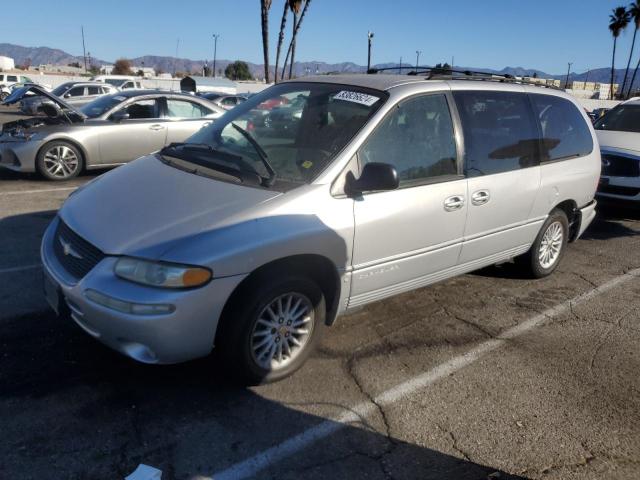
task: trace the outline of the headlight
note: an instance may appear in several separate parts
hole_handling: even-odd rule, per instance
[[[176,264],[156,262],[127,257],[122,257],[117,262],[114,269],[116,275],[124,279],[134,282],[155,287],[170,288],[188,288],[201,286],[209,282],[212,277],[212,272],[207,268]]]

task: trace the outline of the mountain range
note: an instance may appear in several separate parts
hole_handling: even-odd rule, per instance
[[[14,58],[16,65],[29,64],[35,66],[43,64],[66,65],[77,62],[82,65],[84,60],[82,56],[75,56],[62,50],[46,47],[28,47],[7,43],[0,43],[0,55]],[[157,71],[173,73],[174,72],[201,73],[204,66],[208,64],[206,60],[196,60],[166,56],[146,55],[129,59],[137,68],[143,66],[153,68]],[[310,61],[312,62],[294,62],[294,76],[318,73],[322,74],[331,72],[340,73],[361,73],[366,71],[366,67],[352,62],[332,63]],[[500,70],[477,67],[469,67],[455,66],[460,70],[477,70],[499,74],[507,74],[517,76],[531,76],[535,74],[541,78],[566,79],[566,74],[550,74],[540,70],[517,67],[506,67]],[[608,83],[610,79],[610,68],[603,67],[580,73],[574,73],[570,74],[570,80],[582,81],[586,80],[597,82]],[[252,74],[257,77],[263,77],[264,68],[262,64],[246,62]],[[221,59],[216,61],[216,69],[223,70],[234,60]],[[625,69],[615,69],[615,83],[621,83],[624,76]],[[91,57],[90,62],[97,65],[110,64],[114,62]],[[373,65],[377,68],[398,67],[398,63],[384,63]],[[636,86],[640,85],[640,73],[636,78]],[[403,67],[411,67],[409,63],[403,63]]]

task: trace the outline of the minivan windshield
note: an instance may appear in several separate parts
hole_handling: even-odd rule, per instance
[[[385,92],[352,86],[325,83],[301,82],[287,82],[272,87],[254,96],[228,112],[210,126],[199,131],[184,143],[200,146],[196,149],[187,147],[171,149],[171,156],[188,161],[190,157],[197,156],[193,161],[214,169],[220,166],[259,176],[270,181],[262,182],[263,186],[286,190],[313,181],[346,145],[388,98]]]
[[[607,130],[640,133],[640,105],[629,105],[622,104],[612,109],[596,122],[594,126],[596,130]]]

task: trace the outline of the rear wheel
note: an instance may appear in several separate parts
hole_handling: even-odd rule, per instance
[[[316,283],[306,277],[292,276],[285,276],[280,279],[271,279],[271,283],[262,283],[255,288],[244,289],[244,295],[239,298],[223,320],[216,341],[216,348],[222,356],[222,359],[244,383],[253,384],[267,383],[278,380],[290,375],[302,366],[313,350],[324,328],[325,316],[325,301],[321,290]]]
[[[551,274],[558,266],[563,256],[568,242],[569,230],[568,220],[566,214],[561,210],[553,210],[543,225],[531,248],[528,252],[517,259],[517,261],[533,278],[542,278]]]
[[[53,141],[45,145],[39,152],[36,161],[36,166],[39,173],[47,179],[57,181],[70,179],[76,177],[82,169],[83,165],[83,161],[82,156],[78,148],[68,142],[62,141]]]

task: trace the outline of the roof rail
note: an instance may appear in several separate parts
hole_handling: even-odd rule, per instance
[[[535,86],[559,90],[564,90],[560,87],[534,82],[522,79],[509,74],[502,74],[487,72],[468,70],[459,70],[443,67],[436,67],[420,66],[416,67],[398,66],[396,67],[372,68],[367,71],[368,74],[375,74],[380,72],[398,70],[410,70],[405,74],[415,76],[426,75],[426,80],[437,79],[464,80],[479,80],[518,84]]]

